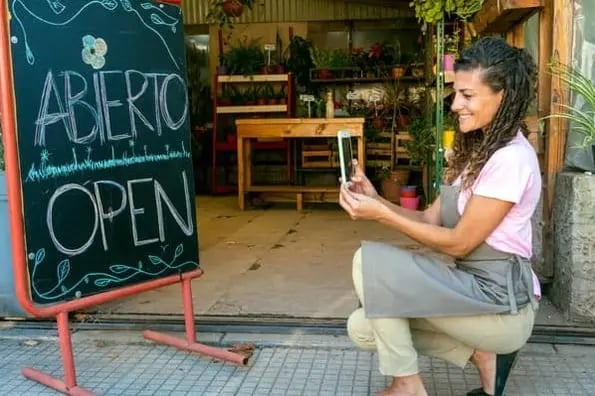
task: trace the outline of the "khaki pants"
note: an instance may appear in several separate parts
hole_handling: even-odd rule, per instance
[[[530,303],[516,315],[504,314],[497,314],[451,317],[435,317],[415,319],[401,318],[366,318],[364,308],[357,309],[348,317],[347,328],[349,337],[360,349],[378,351],[381,374],[389,376],[405,376],[419,373],[417,358],[418,353],[443,359],[460,367],[464,368],[475,349],[499,353],[508,353],[518,350],[524,345],[531,334],[535,316],[535,312]],[[353,279],[356,292],[364,307],[361,253],[359,248],[353,258]]]

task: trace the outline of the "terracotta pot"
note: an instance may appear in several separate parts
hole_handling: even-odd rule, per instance
[[[278,99],[273,98],[269,98],[268,100],[267,98],[266,104],[269,105],[276,105],[278,101],[276,100]]]
[[[230,17],[238,17],[242,15],[243,11],[243,6],[239,1],[235,0],[225,0],[221,5],[222,8],[226,15]]]
[[[372,121],[372,127],[379,130],[383,128],[385,124],[384,119],[383,119],[380,117],[375,117]]]
[[[404,76],[405,74],[405,68],[403,67],[393,67],[391,71],[391,74],[393,78],[400,78]]]
[[[381,185],[382,194],[384,198],[392,202],[399,202],[400,195],[401,191],[401,186],[407,185],[409,179],[410,171],[405,169],[397,169],[392,171],[389,176],[382,180]]]
[[[266,100],[263,98],[258,98],[256,102],[257,105],[264,105],[266,104]]]
[[[332,77],[332,74],[330,70],[326,69],[322,69],[317,72],[317,77],[322,80],[329,79]]]

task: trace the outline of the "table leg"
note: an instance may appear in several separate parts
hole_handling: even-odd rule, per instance
[[[244,139],[238,135],[237,140],[237,158],[238,180],[238,203],[240,211],[245,209],[245,191],[244,193],[245,185],[245,175],[244,162],[245,164],[244,155]]]
[[[358,162],[361,167],[365,172],[365,152],[364,137],[362,136],[357,138],[358,150]]]
[[[252,161],[251,157],[252,151],[251,146],[252,148],[252,139],[245,139],[244,149],[245,149],[244,155],[245,165],[244,167],[245,177],[244,181],[245,185],[245,189],[248,189],[252,184],[252,179],[251,175],[252,167]]]

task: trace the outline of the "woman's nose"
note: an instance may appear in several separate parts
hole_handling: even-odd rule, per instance
[[[454,96],[453,100],[451,104],[451,111],[456,112],[460,111],[462,108],[460,97],[458,94],[454,94]]]

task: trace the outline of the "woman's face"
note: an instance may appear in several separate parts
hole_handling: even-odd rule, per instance
[[[493,121],[500,105],[503,95],[503,90],[497,93],[493,92],[492,89],[481,81],[481,77],[482,69],[477,69],[466,71],[456,71],[454,81],[454,88],[455,94],[453,102],[450,109],[457,114],[459,122],[459,128],[462,133],[470,132],[475,130],[487,128]]]

